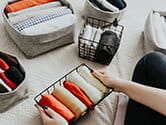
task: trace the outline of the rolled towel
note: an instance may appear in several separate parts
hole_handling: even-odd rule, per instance
[[[28,35],[32,35],[45,34],[57,31],[65,28],[66,27],[70,26],[75,23],[75,15],[73,14],[69,14],[62,16],[48,21],[34,25],[28,28],[23,29],[21,32],[22,33]],[[60,35],[59,36],[60,38]]]
[[[7,78],[14,82],[17,86],[21,84],[25,77],[23,75],[16,67],[12,66],[10,68],[4,72]]]
[[[13,90],[17,88],[17,86],[14,82],[7,78],[4,72],[0,72],[0,78],[4,81],[7,86],[8,86]]]
[[[54,0],[20,0],[22,1],[18,1],[13,3],[6,6],[6,8],[5,8],[7,13],[15,12],[20,10],[28,8],[39,5],[46,3],[56,1]]]
[[[78,68],[78,72],[80,76],[81,75],[86,81],[97,89],[99,90],[104,94],[108,94],[109,90],[106,86],[102,85],[104,84],[102,83],[96,78],[92,75],[90,70],[86,67],[84,66],[80,66],[82,67]]]
[[[67,7],[63,6],[65,7],[48,8],[50,9],[39,10],[34,12],[34,11],[27,12],[23,14],[20,14],[16,16],[10,17],[8,19],[12,24],[16,24],[23,21],[28,19],[34,17],[42,15],[53,12],[57,11],[57,9],[60,10],[67,9]]]
[[[107,0],[107,1],[121,10],[121,9],[125,8],[125,4],[123,0]]]
[[[49,107],[59,114],[66,119],[69,123],[73,121],[75,118],[74,114],[63,104],[59,101],[52,95],[48,94],[45,94],[41,95],[41,100],[40,98],[39,104],[43,106],[47,106]]]
[[[7,63],[2,59],[0,57],[0,68],[5,71],[9,69],[9,67]]]
[[[80,117],[80,116],[86,112],[87,108],[79,99],[72,94],[66,89],[63,87],[58,87],[57,89],[56,87],[52,93],[53,95],[54,96],[67,107],[73,112],[76,117],[76,119]]]
[[[60,8],[60,11],[57,7],[57,11],[56,11],[52,13],[50,13],[43,15],[31,18],[26,20],[14,25],[15,28],[20,31],[24,29],[40,23],[48,21],[52,19],[60,17],[68,14],[72,14],[72,13],[71,9],[67,9],[61,10]]]
[[[94,6],[104,11],[111,11],[108,9],[97,0],[89,0]]]
[[[24,13],[35,12],[42,10],[47,9],[53,8],[61,6],[61,3],[58,1],[54,2],[50,2],[45,4],[40,5],[25,9],[15,12],[9,13],[7,14],[9,18],[10,18],[14,16],[23,15]]]
[[[115,12],[120,10],[115,6],[110,3],[106,0],[95,0],[97,1],[103,5],[103,6],[109,10]]]
[[[103,32],[104,31],[100,28],[98,28],[95,35],[94,40],[94,41],[99,43],[99,42],[101,38],[101,36]],[[95,43],[94,46],[96,46]]]
[[[153,14],[154,26],[154,30],[156,38],[156,43],[159,47],[163,48],[164,46],[166,49],[166,36],[165,38],[166,32],[165,34],[163,30],[164,24],[163,26],[162,18],[161,18],[159,13],[155,13]]]
[[[90,99],[94,104],[98,103],[98,101],[102,99],[103,95],[103,93],[102,93],[97,89],[88,83],[75,71],[74,71],[68,75],[67,78],[68,81],[72,82],[84,90],[84,91]]]
[[[119,43],[120,41],[116,33],[115,33],[111,31],[106,31],[102,33],[100,41],[95,54],[95,61],[100,63],[103,64],[109,64],[116,52],[119,46]]]
[[[17,67],[24,77],[25,77],[25,72],[23,68],[21,66],[16,57],[10,55],[2,52],[0,50],[0,58],[4,60],[9,66],[9,67],[13,66]]]
[[[88,98],[86,94],[80,87],[73,83],[69,81],[64,81],[63,83],[64,87],[68,90],[74,95],[82,101],[85,105],[91,109],[93,108],[93,102]]]
[[[13,90],[7,86],[4,82],[4,81],[0,79],[0,93],[11,92]]]

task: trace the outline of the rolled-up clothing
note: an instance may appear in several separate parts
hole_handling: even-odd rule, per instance
[[[123,0],[107,0],[107,1],[121,10],[121,9],[125,8],[125,4]]]
[[[28,19],[19,23],[14,25],[15,28],[19,31],[23,30],[24,29],[40,23],[41,23],[54,19],[68,14],[72,14],[72,13],[71,9],[66,9],[62,10],[57,8],[57,11],[54,11],[54,12],[39,16]]]
[[[59,17],[56,18],[42,23],[40,23],[36,25],[34,25],[30,27],[26,28],[21,31],[22,33],[28,35],[32,35],[45,34],[57,31],[65,28],[69,26],[70,26],[75,23],[75,15],[73,14],[69,14]]]
[[[13,90],[11,88],[6,85],[2,79],[0,79],[0,93],[11,92]]]
[[[41,10],[48,9],[61,6],[61,3],[58,1],[54,1],[56,2],[51,2],[44,4],[40,5],[25,9],[15,12],[9,13],[7,14],[9,18],[13,17],[14,16],[23,15],[21,14],[32,12],[36,12]]]
[[[47,106],[49,107],[59,114],[66,119],[69,123],[73,121],[75,119],[75,115],[63,104],[59,101],[52,95],[48,94],[45,94],[41,95],[41,100],[40,98],[39,104],[43,106]]]
[[[86,81],[97,89],[101,91],[103,94],[107,94],[109,91],[109,90],[106,86],[102,85],[104,84],[102,83],[96,78],[92,75],[90,70],[86,67],[84,66],[80,66],[82,67],[78,68],[78,72]]]
[[[0,77],[5,83],[5,84],[13,90],[17,88],[17,86],[14,82],[7,78],[7,77],[4,72],[0,72]]]
[[[95,0],[97,1],[110,11],[114,11],[112,12],[116,11],[119,11],[119,9],[115,6],[110,3],[106,0]]]
[[[63,83],[64,87],[68,90],[74,95],[82,101],[88,108],[92,109],[93,107],[93,102],[88,98],[86,94],[80,87],[73,83],[69,81],[64,81]]]
[[[67,76],[67,80],[72,82],[77,85],[81,88],[83,89],[86,94],[94,104],[98,103],[98,101],[102,99],[103,95],[104,94],[97,89],[85,81],[78,73],[79,72],[74,71]]]
[[[87,108],[81,101],[70,92],[66,89],[63,87],[58,87],[57,89],[56,87],[52,93],[54,97],[55,97],[62,103],[72,111],[76,117],[76,119],[80,117],[80,116],[86,112]]]
[[[33,12],[35,11],[26,12],[26,13],[11,17],[8,18],[8,19],[12,24],[16,24],[23,21],[28,19],[34,17],[42,15],[49,13],[54,12],[58,10],[68,9],[67,8],[66,6],[62,7],[59,7],[46,9],[40,10]]]
[[[102,33],[100,41],[95,54],[95,61],[100,63],[103,64],[109,64],[110,62],[113,58],[119,46],[119,43],[120,41],[116,33],[108,30]]]
[[[44,4],[46,3],[56,1],[54,0],[20,0],[22,1],[18,1],[13,3],[6,6],[6,8],[5,8],[7,13],[14,12],[24,9],[39,5]]]
[[[9,67],[7,63],[2,59],[0,57],[0,68],[5,71],[9,69]]]

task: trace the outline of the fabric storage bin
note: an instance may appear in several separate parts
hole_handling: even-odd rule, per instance
[[[22,33],[15,29],[13,25],[10,22],[7,17],[5,13],[3,13],[4,20],[6,28],[9,34],[16,44],[20,49],[26,56],[27,58],[31,58],[39,55],[45,52],[49,51],[58,47],[73,43],[74,41],[74,35],[75,23],[72,24],[64,28],[57,31],[51,32],[47,34],[31,35],[26,35]],[[73,9],[70,3],[65,0],[61,0],[61,3],[69,8],[73,11]]]
[[[67,80],[68,76],[75,71],[77,71],[81,66],[85,66],[87,68],[92,72],[93,70],[85,64],[82,64],[72,70],[68,73],[62,77],[54,83],[47,88],[45,89],[41,92],[34,98],[35,102],[41,106],[41,107],[45,107],[39,103],[39,101],[42,97],[43,94],[51,94],[54,89],[60,87],[64,86],[63,85],[63,82]],[[93,105],[93,108],[87,108],[86,112],[85,112],[82,114],[81,115],[78,119],[73,121],[71,124],[74,124],[83,117],[89,112],[94,109],[95,106],[99,104],[102,100],[112,93],[114,91],[111,89],[109,89],[107,93],[107,94],[104,95],[97,103]]]
[[[79,57],[95,62],[106,65],[109,65],[111,61],[116,53],[120,45],[120,43],[124,28],[124,26],[118,24],[118,22],[114,21],[113,23],[98,19],[94,18],[88,17],[84,25],[81,30],[79,37],[79,42],[78,47],[79,53]],[[109,41],[112,42],[108,45],[105,44],[103,48],[107,48],[108,47],[110,51],[111,52],[109,56],[108,56],[104,59],[104,55],[103,57],[101,57],[106,61],[103,62],[97,59],[96,54],[97,54],[96,52],[99,46],[100,42],[98,41],[88,39],[84,37],[85,29],[85,28],[88,24],[89,25],[95,28],[102,29],[104,33],[105,28],[117,34],[118,40],[114,41]],[[88,45],[87,43],[88,41]],[[95,44],[95,48],[94,46]]]
[[[125,1],[123,1],[126,7],[123,9],[116,12],[112,12],[104,11],[96,7],[88,0],[86,0],[83,15],[85,19],[89,17],[91,17],[104,20],[107,21],[112,22],[116,19],[118,21],[121,19],[125,11],[126,11],[127,5]]]
[[[20,72],[24,74],[24,79],[17,87],[17,88],[9,92],[1,93],[0,94],[0,113],[4,112],[8,110],[25,99],[28,98],[28,92],[27,81],[28,83],[26,76],[26,74],[22,66],[19,62],[16,57],[9,55],[9,56],[18,62],[18,64],[17,68],[18,68]]]
[[[157,39],[157,35],[163,35],[161,34],[157,31],[157,34],[156,32],[154,24],[153,13],[157,12],[158,13],[165,18],[166,16],[166,12],[162,11],[153,11],[155,10],[151,11],[150,12],[146,20],[144,28],[144,35],[145,49],[147,52],[151,51],[153,49],[155,51],[159,51],[165,53],[166,53],[166,42],[164,41],[162,42],[165,42],[165,48],[162,44],[161,46],[160,43]],[[164,25],[160,25],[162,26],[157,28],[159,28],[158,30],[163,30],[161,29],[160,28],[165,28],[166,30],[166,26],[164,27]],[[163,36],[165,36],[164,33]]]

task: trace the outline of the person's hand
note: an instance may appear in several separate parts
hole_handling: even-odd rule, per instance
[[[96,71],[95,70],[92,74],[102,82],[103,82],[103,85],[104,83],[107,87],[112,88],[115,90],[113,91],[121,92],[121,90],[119,88],[121,83],[121,79],[118,78],[113,76],[110,74],[106,72]]]
[[[68,125],[67,121],[62,117],[51,109],[52,108],[47,107],[43,109],[44,108],[42,108],[38,105],[36,104],[35,106],[38,110],[42,119],[43,123],[43,125]]]

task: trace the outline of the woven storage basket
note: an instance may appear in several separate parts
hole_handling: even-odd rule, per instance
[[[11,56],[14,59],[19,63],[19,66],[18,67],[21,72],[25,75],[24,81],[15,89],[13,91],[4,93],[0,93],[0,113],[4,112],[6,111],[20,102],[25,99],[28,98],[28,92],[27,81],[26,74],[23,68],[19,62],[15,57]]]
[[[9,34],[16,44],[20,49],[26,56],[28,58],[32,58],[41,54],[45,52],[49,51],[58,47],[73,43],[74,41],[74,35],[75,23],[72,24],[67,27],[64,28],[59,30],[60,31],[55,31],[47,34],[31,35],[27,35],[23,34],[16,30],[12,24],[9,21],[5,13],[3,13],[4,20],[6,28]],[[70,3],[69,3],[65,0],[61,0],[62,4],[66,6],[72,10],[73,12],[73,9]]]

